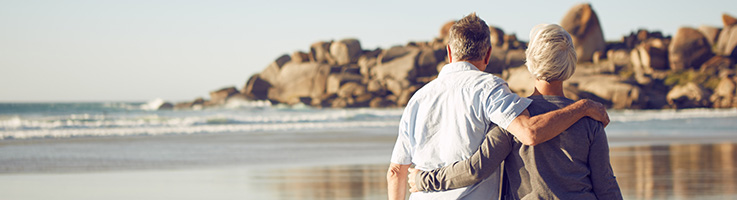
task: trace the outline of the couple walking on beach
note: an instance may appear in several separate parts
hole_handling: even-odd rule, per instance
[[[610,165],[608,146],[604,128],[610,121],[603,105],[587,99],[576,101],[565,98],[562,83],[574,73],[577,60],[571,37],[562,27],[554,24],[541,24],[532,29],[526,56],[528,69],[536,80],[534,93],[530,97],[524,98],[512,93],[505,82],[499,77],[483,72],[489,62],[492,50],[488,25],[473,12],[457,22],[450,28],[448,50],[449,63],[442,68],[437,78],[416,92],[407,105],[400,121],[398,137],[391,158],[391,162],[387,175],[389,199],[404,199],[407,190],[412,191],[409,199],[623,199]],[[405,188],[408,181],[411,188]],[[417,169],[410,168],[413,163]]]

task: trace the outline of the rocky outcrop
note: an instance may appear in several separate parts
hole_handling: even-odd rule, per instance
[[[597,16],[590,4],[579,4],[569,10],[560,23],[563,28],[569,32],[572,37],[577,54],[579,62],[592,61],[592,59],[594,52],[605,52],[606,46],[601,26]]]
[[[670,43],[668,47],[669,58],[670,64],[670,68],[674,70],[680,70],[700,67],[703,63],[713,56],[709,43],[701,32],[692,28],[683,27],[678,30]]]
[[[647,109],[709,107],[737,107],[737,84],[735,64],[737,60],[737,26],[733,17],[723,15],[724,28],[706,26],[679,29],[672,38],[657,31],[637,30],[617,41],[604,42],[601,25],[590,4],[581,4],[572,8],[563,18],[561,25],[571,33],[579,58],[575,74],[563,85],[567,97],[574,99],[586,98],[601,102],[614,109]],[[441,25],[439,36],[428,41],[415,41],[385,49],[363,50],[359,40],[351,38],[333,41],[321,41],[311,44],[308,52],[296,51],[289,55],[280,56],[258,73],[251,76],[239,92],[234,86],[210,92],[210,99],[199,98],[194,101],[160,105],[159,109],[198,109],[221,106],[233,101],[268,101],[273,104],[302,104],[317,107],[369,107],[376,108],[405,106],[414,93],[424,85],[433,80],[447,63],[447,44],[448,32],[454,21]],[[515,34],[507,34],[499,27],[490,26],[492,48],[491,59],[485,71],[499,76],[507,80],[509,88],[523,97],[533,93],[535,79],[529,74],[525,65],[526,42],[518,40]]]

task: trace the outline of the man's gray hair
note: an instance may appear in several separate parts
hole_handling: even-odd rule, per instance
[[[474,12],[457,21],[450,29],[449,34],[449,45],[451,50],[452,56],[455,61],[476,61],[484,59],[488,50],[491,48],[490,37],[490,31],[488,26],[485,21],[478,17],[475,12]]]
[[[564,81],[571,77],[575,70],[577,59],[576,51],[569,33],[563,28],[556,24],[539,24],[532,29],[530,33],[530,40],[526,52],[526,64],[529,71],[536,79],[550,82],[553,81]]]

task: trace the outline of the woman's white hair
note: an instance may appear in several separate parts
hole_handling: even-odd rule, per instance
[[[526,52],[526,64],[529,71],[536,79],[550,82],[553,81],[563,81],[568,79],[575,71],[577,57],[571,36],[564,28],[556,24],[540,24],[532,28],[530,35],[530,40]]]

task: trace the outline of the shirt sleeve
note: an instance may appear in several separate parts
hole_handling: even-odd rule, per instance
[[[527,98],[521,97],[511,91],[506,83],[504,83],[491,88],[491,90],[485,100],[482,101],[483,108],[490,121],[499,125],[502,129],[507,129],[511,122],[529,106],[532,100]]]
[[[409,112],[412,108],[408,106],[403,114],[400,121],[397,139],[393,150],[390,162],[397,164],[406,165],[411,164],[412,155],[412,151],[411,138],[409,130],[410,122],[408,121],[414,117],[410,116],[415,113]]]
[[[481,181],[488,177],[496,170],[511,151],[513,144],[513,136],[497,126],[487,133],[485,139],[476,152],[468,160],[459,161],[447,166],[429,171],[423,171],[419,173],[415,180],[416,185],[419,191],[444,191],[468,186]]]
[[[598,122],[594,122],[595,126],[593,133],[592,142],[589,149],[589,156],[588,161],[591,174],[591,179],[593,190],[598,199],[602,199],[606,200],[611,199],[623,199],[621,192],[611,167],[607,137],[602,124]]]

